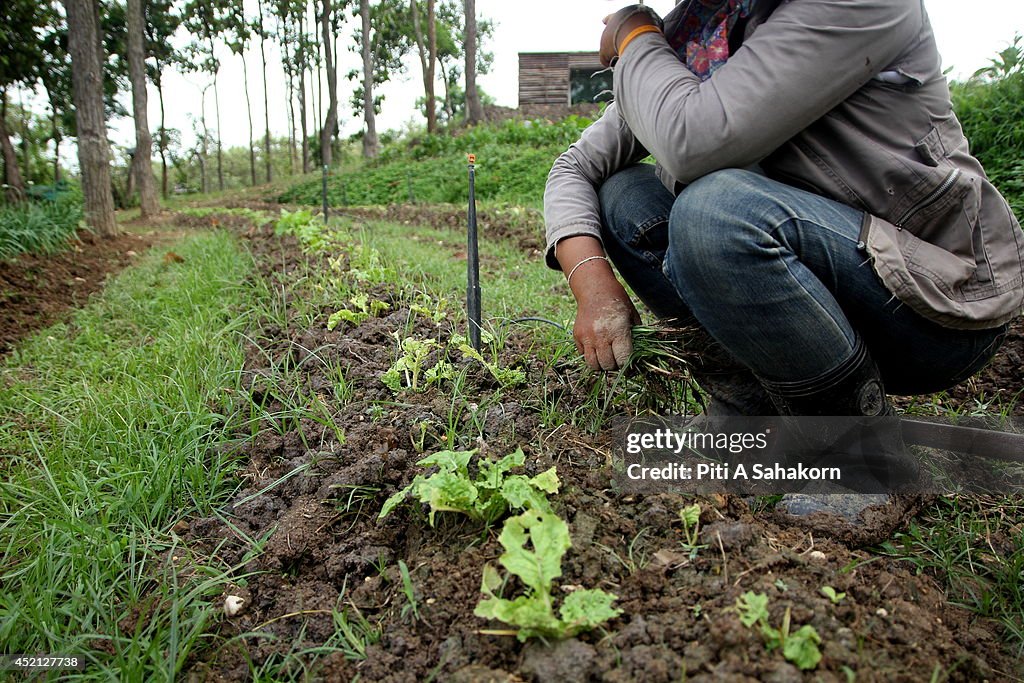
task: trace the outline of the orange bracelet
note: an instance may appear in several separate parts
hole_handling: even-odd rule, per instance
[[[618,49],[618,55],[621,56],[629,43],[638,36],[645,33],[656,32],[661,33],[661,30],[656,26],[652,24],[646,24],[638,27],[631,31],[623,40]]]

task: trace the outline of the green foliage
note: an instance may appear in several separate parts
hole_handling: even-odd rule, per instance
[[[523,371],[513,368],[501,367],[498,361],[496,349],[491,360],[486,359],[482,354],[474,349],[462,334],[454,334],[451,339],[451,345],[459,349],[464,355],[473,359],[482,364],[500,386],[504,388],[511,388],[525,383],[527,377]],[[490,344],[493,340],[490,335],[482,333],[481,338],[482,342]]]
[[[81,198],[77,192],[59,193],[53,200],[32,201],[0,207],[0,258],[10,258],[22,252],[41,253],[52,253],[61,249],[76,232],[83,218]]]
[[[981,616],[998,620],[1005,630],[1007,643],[1012,645],[1018,657],[1024,657],[1024,624],[1021,617],[1024,612],[1024,533],[1011,533],[1005,543],[990,548],[987,539],[1006,527],[1007,521],[1024,519],[1024,502],[1018,494],[1002,497],[952,496],[939,498],[919,516],[910,522],[907,529],[882,545],[881,554],[912,565],[917,572],[936,576],[949,594],[949,599]],[[995,554],[986,556],[985,561],[978,561],[977,551],[979,547],[988,548]]]
[[[313,251],[323,251],[327,244],[327,238],[321,221],[313,216],[311,211],[302,209],[292,212],[282,209],[280,218],[275,225],[275,235],[280,236],[288,235],[296,237],[305,247]]]
[[[748,591],[736,599],[735,607],[739,615],[740,620],[743,625],[748,628],[759,622],[767,622],[769,618],[768,605],[768,595],[755,593]]]
[[[820,587],[820,593],[831,601],[833,605],[837,605],[844,600],[846,596],[846,592],[838,592],[831,586],[825,586]]]
[[[790,610],[787,606],[781,627],[776,629],[769,622],[768,595],[748,591],[736,599],[735,608],[743,625],[749,629],[758,624],[768,650],[781,649],[785,658],[802,670],[815,669],[822,657],[819,647],[821,638],[815,629],[809,625],[802,626],[794,632],[790,632]]]
[[[577,139],[590,120],[570,115],[565,121],[554,123],[539,121],[510,121],[473,127],[456,135],[441,133],[400,141],[386,146],[378,160],[345,172],[336,172],[329,178],[328,199],[331,205],[378,205],[410,201],[437,203],[464,203],[468,197],[466,153],[476,153],[476,195],[479,200],[508,202],[526,205],[539,205],[548,172],[557,156]],[[281,201],[317,205],[322,201],[320,178],[314,178],[294,186],[281,196]]]
[[[5,453],[5,475],[0,487],[0,507],[4,512],[4,542],[0,550],[0,641],[13,652],[74,652],[85,658],[93,679],[174,680],[207,640],[215,615],[211,604],[229,582],[243,577],[252,553],[240,553],[240,566],[182,555],[181,561],[169,561],[180,541],[169,530],[179,519],[209,514],[222,507],[238,484],[231,474],[235,455],[225,437],[236,429],[240,395],[236,383],[244,361],[241,332],[247,320],[263,314],[262,300],[239,284],[249,276],[252,260],[228,233],[197,234],[173,245],[183,262],[166,263],[157,249],[119,276],[72,319],[25,341],[0,368],[0,452]],[[141,620],[124,621],[128,613],[146,614]]]
[[[507,520],[498,539],[505,551],[499,558],[501,565],[527,588],[524,594],[509,600],[496,595],[506,581],[492,565],[485,565],[481,589],[485,596],[475,608],[474,613],[477,617],[497,619],[518,628],[516,635],[521,642],[533,637],[562,639],[592,629],[619,615],[622,611],[611,606],[617,596],[595,589],[578,590],[570,593],[563,601],[556,617],[552,589],[553,581],[562,575],[561,560],[571,545],[568,527],[565,522],[548,509],[532,509]]]
[[[1001,51],[988,67],[981,70],[966,82],[952,84],[951,91],[955,110],[970,144],[971,151],[982,163],[990,179],[1009,201],[1017,217],[1024,218],[1024,62],[1021,58],[1020,35],[1011,46]]]
[[[560,484],[554,467],[532,478],[518,474],[508,474],[511,470],[524,465],[525,455],[520,449],[496,461],[478,459],[476,477],[469,473],[469,464],[477,450],[467,451],[441,451],[418,461],[419,466],[436,466],[439,470],[428,476],[417,475],[411,484],[389,498],[383,506],[379,517],[383,519],[388,515],[411,494],[421,502],[430,505],[430,523],[433,527],[436,511],[460,512],[475,520],[489,524],[499,519],[511,509],[533,508],[549,510],[546,494],[556,493]]]
[[[701,507],[697,502],[693,504],[682,508],[679,513],[685,539],[684,545],[695,551],[698,547]]]
[[[377,317],[380,313],[390,309],[390,305],[386,302],[378,300],[370,301],[367,294],[358,294],[349,299],[354,309],[340,309],[329,317],[327,325],[327,330],[334,330],[343,321],[357,325],[371,317]]]
[[[425,388],[420,386],[419,380],[425,369],[425,364],[431,352],[440,346],[434,339],[418,339],[414,337],[408,337],[401,339],[397,330],[392,334],[399,342],[401,354],[395,362],[381,377],[381,381],[396,393],[406,388],[415,391]],[[447,375],[443,367],[437,367],[446,361],[439,359],[432,368],[433,372],[427,380],[427,384],[444,379]]]
[[[413,616],[414,621],[420,621],[419,607],[415,596],[415,592],[408,567],[404,561],[400,559],[398,564],[402,582],[402,587],[403,593],[406,598],[406,605],[402,606],[401,614],[403,618],[410,614]]]

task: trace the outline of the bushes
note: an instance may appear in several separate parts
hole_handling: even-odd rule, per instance
[[[51,199],[42,199],[0,207],[0,258],[11,258],[23,252],[52,253],[62,248],[75,233],[83,217],[81,197],[76,190],[57,194]]]
[[[378,205],[414,201],[432,203],[463,203],[468,198],[466,153],[477,154],[476,181],[477,196],[480,200],[505,202],[523,205],[540,205],[548,171],[556,157],[578,138],[580,133],[592,121],[575,115],[557,123],[512,120],[494,124],[476,126],[456,135],[442,134],[427,135],[387,146],[378,159],[348,172],[336,172],[328,182],[328,199],[333,206],[352,205]],[[321,184],[318,178],[292,187],[280,197],[280,201],[316,205],[321,202]]]
[[[979,76],[962,83],[953,83],[951,87],[954,108],[970,142],[972,152],[983,164],[989,177],[1009,201],[1018,219],[1024,219],[1024,64],[1016,47],[1020,37],[1013,45],[1000,53],[999,58],[992,60],[992,66],[979,72]]]

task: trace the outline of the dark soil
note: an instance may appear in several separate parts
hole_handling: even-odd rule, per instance
[[[692,501],[676,494],[628,495],[616,489],[610,469],[608,435],[590,436],[567,424],[543,424],[536,389],[545,382],[565,408],[584,403],[586,387],[575,365],[545,369],[528,354],[529,331],[509,341],[504,362],[526,370],[529,386],[518,392],[500,392],[482,371],[472,369],[461,399],[436,390],[394,396],[378,379],[393,360],[391,331],[405,330],[407,312],[394,302],[387,316],[328,331],[292,316],[286,325],[265,323],[248,350],[243,387],[270,414],[284,414],[286,396],[323,404],[344,437],[315,420],[263,422],[256,436],[240,440],[243,488],[224,512],[230,526],[216,517],[193,520],[182,533],[191,553],[252,574],[228,591],[247,599],[241,613],[214,626],[220,644],[197,653],[187,667],[189,680],[248,681],[250,664],[276,666],[291,652],[346,643],[331,611],[380,626],[382,637],[359,658],[337,653],[322,658],[308,677],[321,680],[410,681],[848,681],[848,670],[860,681],[922,681],[939,671],[951,681],[1011,680],[1024,676],[1022,662],[1007,650],[1000,625],[952,604],[938,581],[908,565],[787,524],[730,496],[702,499],[702,548],[693,556],[683,550],[678,510]],[[581,585],[615,592],[623,614],[604,629],[552,645],[481,633],[504,626],[474,617],[484,563],[495,563],[501,551],[495,533],[454,514],[440,513],[434,529],[418,505],[401,506],[383,524],[375,519],[384,499],[411,481],[422,453],[438,451],[451,421],[461,436],[460,446],[500,457],[522,446],[530,475],[556,465],[564,487],[553,502],[570,527],[573,541],[556,596]],[[810,623],[822,637],[823,658],[815,672],[801,672],[741,624],[732,605],[745,590],[769,595],[772,625],[779,626],[789,608],[793,630]],[[265,230],[248,232],[264,274],[286,283],[305,258],[291,240],[276,240]],[[1011,395],[1020,390],[1020,326],[976,387]],[[411,573],[419,619],[407,610],[397,561],[404,560]],[[835,606],[818,591],[826,584],[848,595]],[[312,656],[295,656],[288,677],[303,678],[299,665]],[[420,321],[413,332],[421,337],[442,334]],[[351,395],[338,392],[336,368],[342,369]],[[254,560],[248,539],[266,539]],[[973,400],[969,393],[954,393],[952,401]]]
[[[91,294],[101,289],[107,277],[118,272],[152,244],[153,238],[127,234],[111,239],[102,239],[82,230],[65,251],[50,255],[23,254],[11,260],[0,260],[0,357],[9,353],[16,343],[33,332],[55,323],[70,310],[83,304]]]
[[[975,376],[948,392],[949,401],[966,409],[973,407],[977,404],[988,405],[990,411],[999,413],[1004,406],[1015,416],[1024,416],[1024,344],[1024,319],[1019,317],[1012,323],[1000,348],[988,366]]]

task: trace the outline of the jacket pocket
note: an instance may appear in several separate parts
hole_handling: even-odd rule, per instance
[[[768,174],[870,213],[973,265],[980,199],[980,184],[978,176],[954,164],[940,131],[933,127],[921,138],[909,138],[905,142],[877,140],[863,132],[862,127],[834,111],[825,116],[771,155],[764,165]]]

